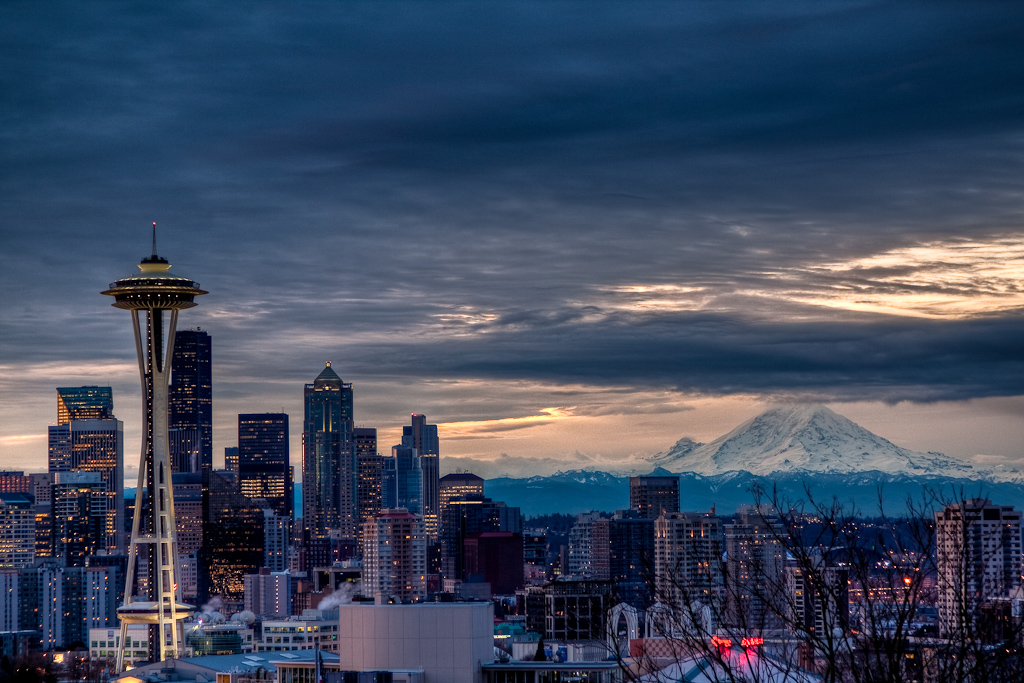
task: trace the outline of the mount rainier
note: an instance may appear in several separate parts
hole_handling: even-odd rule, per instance
[[[866,514],[877,514],[880,491],[887,510],[902,509],[908,497],[919,499],[925,487],[949,495],[985,496],[1019,506],[1024,500],[1024,474],[1018,468],[981,468],[944,454],[916,452],[896,445],[822,405],[788,405],[770,409],[706,445],[683,437],[671,449],[648,458],[646,469],[612,473],[578,470],[525,479],[499,478],[486,481],[487,496],[521,507],[525,515],[622,509],[628,506],[628,476],[640,474],[679,474],[683,510],[699,510],[714,507],[725,512],[752,501],[752,487],[777,488],[781,494],[793,500],[804,498],[809,489],[819,498],[835,496],[855,504]]]

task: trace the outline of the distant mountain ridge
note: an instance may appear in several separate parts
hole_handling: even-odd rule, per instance
[[[710,443],[700,444],[688,438],[680,439],[669,451],[650,457],[651,464],[676,472],[691,472],[707,476],[714,476],[730,472],[748,472],[761,477],[779,473],[811,473],[836,474],[876,471],[889,474],[934,475],[961,478],[971,478],[985,475],[970,464],[940,453],[922,453],[899,447],[822,405],[795,405],[773,408],[751,419]]]
[[[795,405],[772,408],[706,445],[683,437],[671,449],[647,459],[657,474],[679,474],[682,509],[703,511],[714,507],[726,513],[753,501],[752,489],[777,490],[784,499],[805,499],[808,488],[819,501],[834,497],[857,506],[864,515],[878,514],[879,494],[890,513],[903,511],[908,498],[919,499],[926,488],[950,496],[985,496],[1019,505],[1024,498],[1024,474],[1017,468],[981,468],[938,452],[923,453],[902,448],[821,405]],[[522,508],[526,516],[557,512],[574,513],[592,510],[614,511],[628,506],[628,477],[650,471],[609,473],[599,471],[573,470],[540,477],[491,479],[484,484],[488,496]]]

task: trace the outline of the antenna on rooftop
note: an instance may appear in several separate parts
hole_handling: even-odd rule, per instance
[[[157,257],[156,236],[156,223],[155,220],[152,224],[152,253],[153,257]]]

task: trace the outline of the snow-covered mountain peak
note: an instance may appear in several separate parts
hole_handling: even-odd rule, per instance
[[[902,448],[860,426],[823,405],[783,405],[768,410],[708,444],[697,444],[689,439],[682,439],[669,451],[652,457],[652,463],[677,472],[691,472],[711,476],[731,471],[744,471],[763,476],[778,472],[844,473],[878,471],[895,474],[969,476],[977,474],[969,464],[938,453],[919,453]]]

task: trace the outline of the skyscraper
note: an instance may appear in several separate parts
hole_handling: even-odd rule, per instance
[[[680,505],[679,478],[676,474],[665,476],[644,476],[630,477],[629,481],[630,489],[630,508],[646,518],[655,519],[665,513],[679,512]]]
[[[459,472],[446,475],[439,480],[439,517],[443,520],[445,509],[449,501],[465,496],[484,496],[484,479],[474,474],[466,472]]]
[[[293,470],[289,463],[289,419],[286,413],[263,413],[259,414],[239,414],[238,419],[239,481],[241,494],[247,497],[265,499],[276,514],[291,518],[293,509]]]
[[[169,433],[173,458],[171,464],[175,471],[197,471],[201,468],[212,469],[212,350],[210,334],[198,328],[194,330],[179,330],[175,334],[169,391]]]
[[[99,472],[56,472],[52,492],[52,527],[54,556],[66,567],[85,567],[87,558],[97,554],[106,547],[106,526],[109,500],[106,484]]]
[[[610,519],[597,519],[592,524],[592,538],[591,559],[594,579],[613,581],[616,598],[638,609],[646,609],[653,602],[653,587],[650,580],[650,569],[653,565],[654,555],[654,520],[646,518],[631,510],[620,510]]]
[[[354,429],[354,434],[357,462],[357,532],[359,548],[362,548],[362,536],[364,523],[383,510],[382,501],[383,458],[377,451],[377,433],[375,428],[362,428],[358,427]]]
[[[192,612],[192,607],[181,602],[181,588],[176,579],[178,559],[168,438],[168,388],[178,311],[195,306],[194,297],[207,293],[193,280],[172,274],[169,262],[156,254],[156,231],[154,222],[152,256],[143,259],[139,266],[141,273],[117,280],[103,294],[115,297],[114,307],[131,311],[140,372],[144,390],[144,436],[133,518],[124,603],[118,610],[121,628],[116,671],[121,672],[129,623],[153,624],[150,641],[155,647],[154,657],[161,660],[180,656],[184,643],[181,621]],[[148,596],[136,596],[134,581],[136,558],[140,549],[148,555],[150,576]],[[164,332],[165,312],[169,312],[166,328],[166,350]],[[146,325],[140,327],[143,312]]]
[[[355,545],[357,513],[356,509],[357,471],[353,430],[353,385],[344,383],[328,363],[312,384],[305,385],[304,394],[305,411],[303,437],[303,520],[311,539],[334,539]]]
[[[239,494],[234,485],[213,471],[203,471],[202,476],[202,520],[203,532],[202,545],[198,552],[198,600],[204,602],[215,596],[222,596],[232,609],[240,610],[244,599],[244,575],[257,573],[264,561],[265,538],[264,533],[265,516],[263,510],[251,500]]]
[[[58,388],[57,419],[58,424],[66,424],[73,420],[102,419],[113,419],[112,391],[110,387],[90,386]]]
[[[411,414],[411,424],[403,427],[402,444],[416,449],[422,476],[422,513],[428,538],[436,540],[438,532],[439,508],[439,445],[437,425],[427,424],[425,415]]]
[[[104,494],[108,499],[106,504],[105,541],[99,549],[111,553],[120,553],[124,547],[124,494],[123,481],[124,477],[123,424],[113,416],[112,393],[110,387],[83,386],[57,388],[57,425],[49,427],[48,444],[49,472],[97,472],[104,483]]]
[[[423,506],[422,497],[423,476],[419,458],[414,447],[406,445],[397,445],[392,447],[392,456],[394,460],[396,496],[396,507],[405,509],[414,514],[422,515]]]

